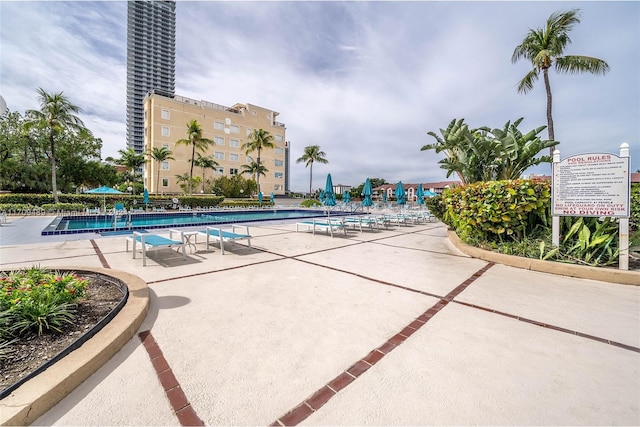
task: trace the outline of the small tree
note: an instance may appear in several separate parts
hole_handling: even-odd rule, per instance
[[[158,193],[160,177],[160,171],[162,162],[170,160],[174,160],[176,159],[172,156],[173,152],[166,147],[154,147],[150,150],[149,155],[157,164],[157,174],[156,185],[155,190],[156,188],[156,194]]]
[[[127,167],[130,171],[130,178],[132,182],[133,194],[135,194],[135,187],[137,179],[137,175],[136,170],[142,167],[147,161],[143,153],[137,153],[134,148],[129,147],[125,150],[119,150],[120,158],[115,160],[117,164]]]
[[[297,163],[305,162],[305,167],[310,167],[310,172],[309,193],[311,196],[312,186],[312,177],[313,163],[316,162],[324,164],[328,164],[328,160],[325,158],[326,154],[324,151],[320,150],[320,146],[316,145],[311,145],[304,148],[304,151],[302,156],[296,160],[296,164]]]
[[[28,110],[26,113],[29,118],[26,127],[37,126],[47,129],[49,141],[49,153],[51,164],[51,180],[54,203],[59,203],[57,191],[56,156],[56,137],[62,133],[65,129],[79,129],[85,127],[81,119],[74,114],[82,112],[81,108],[71,103],[67,97],[61,92],[50,94],[43,89],[38,87],[37,91],[39,95],[40,106],[40,110]]]
[[[269,132],[263,129],[255,129],[249,136],[249,140],[241,146],[247,155],[253,151],[257,151],[257,157],[256,164],[260,170],[261,162],[261,150],[269,148],[274,148],[273,137]],[[258,192],[260,192],[260,173],[256,173]]]
[[[214,142],[211,140],[203,137],[203,130],[197,120],[193,119],[187,123],[187,138],[176,141],[176,144],[181,144],[191,146],[192,150],[191,157],[191,161],[189,178],[189,195],[193,195],[193,170],[196,150],[204,152]]]
[[[202,168],[202,190],[204,193],[205,179],[205,173],[206,169],[214,169],[220,164],[210,156],[203,156],[198,152],[198,158],[194,161],[196,166]]]

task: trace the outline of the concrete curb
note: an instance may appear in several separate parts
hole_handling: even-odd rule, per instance
[[[40,374],[25,383],[8,396],[0,401],[0,425],[29,425],[55,405],[102,366],[126,344],[135,334],[148,313],[149,305],[149,292],[146,282],[137,276],[128,273],[101,268],[75,267],[50,268],[54,270],[78,270],[95,272],[119,279],[127,284],[129,291],[129,297],[124,307],[106,326],[79,348],[68,355]]]
[[[510,255],[502,254],[477,248],[463,243],[457,235],[454,230],[449,229],[447,231],[449,240],[459,251],[471,257],[505,265],[529,270],[543,272],[565,276],[588,279],[620,284],[640,286],[640,273],[610,268],[583,266],[521,257]]]

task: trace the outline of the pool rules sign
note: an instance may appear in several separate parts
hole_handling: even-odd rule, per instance
[[[608,153],[593,153],[576,155],[560,160],[560,152],[555,149],[553,163],[552,192],[553,238],[554,244],[558,245],[559,239],[559,216],[600,217],[620,218],[620,257],[625,252],[627,256],[626,263],[628,270],[628,220],[630,216],[630,164],[628,144],[624,143],[620,148],[620,156]],[[624,247],[622,238],[626,236],[627,243]],[[624,264],[621,257],[620,266],[621,270]],[[622,228],[626,222],[626,231]],[[558,225],[556,230],[556,221]]]

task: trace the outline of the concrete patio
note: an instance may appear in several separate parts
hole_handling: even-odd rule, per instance
[[[107,362],[58,403],[35,420],[32,425],[476,425],[640,425],[640,287],[525,270],[468,257],[452,246],[443,223],[395,226],[379,231],[349,231],[346,237],[296,232],[295,222],[251,224],[252,249],[242,243],[206,250],[203,242],[184,261],[177,252],[161,251],[147,258],[147,268],[125,251],[125,237],[84,236],[41,238],[30,237],[45,218],[14,218],[0,228],[0,267],[4,270],[28,266],[101,268],[133,274],[147,283],[149,294],[148,314],[131,339]],[[17,403],[10,396],[0,402],[0,413]]]

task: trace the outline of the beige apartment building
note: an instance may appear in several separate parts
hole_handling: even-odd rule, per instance
[[[204,156],[211,156],[220,165],[214,170],[207,170],[204,175],[206,179],[241,174],[243,165],[257,160],[257,152],[247,153],[241,148],[247,141],[251,132],[256,129],[263,129],[269,132],[273,137],[274,148],[261,150],[261,162],[268,170],[265,176],[260,177],[261,191],[267,196],[272,192],[276,195],[281,195],[288,191],[289,157],[289,148],[285,136],[286,129],[284,124],[277,121],[278,112],[250,104],[237,104],[227,107],[210,102],[178,96],[168,97],[151,91],[144,99],[144,151],[148,152],[155,147],[165,147],[172,151],[174,159],[160,163],[152,160],[145,165],[144,176],[145,187],[153,194],[182,194],[176,175],[189,174],[192,149],[191,146],[181,144],[177,145],[176,141],[187,138],[187,123],[193,119],[197,120],[203,130],[203,137],[215,141],[206,152],[200,153]],[[202,169],[195,167],[193,176],[202,176]],[[158,168],[160,173],[160,178],[158,183]]]

